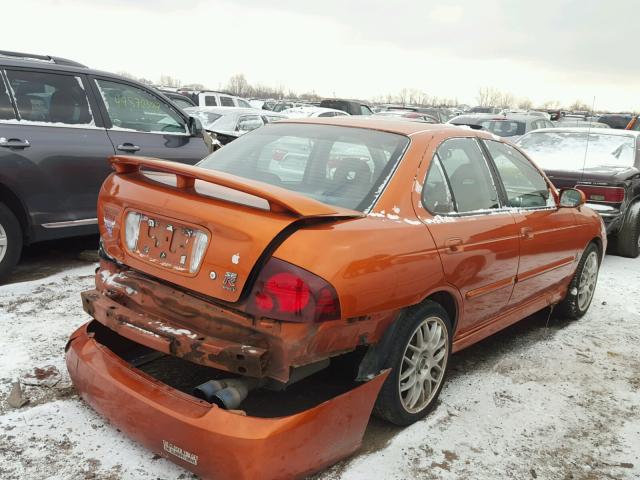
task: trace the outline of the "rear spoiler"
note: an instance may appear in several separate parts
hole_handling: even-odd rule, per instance
[[[195,180],[199,180],[243,192],[268,201],[271,211],[278,212],[287,212],[302,217],[317,217],[321,216],[334,217],[363,217],[364,213],[353,210],[329,205],[289,190],[262,182],[245,178],[219,171],[206,169],[184,164],[145,157],[117,155],[111,156],[109,160],[116,174],[123,174],[138,173],[141,169],[172,174],[176,175],[176,185],[178,189],[189,190],[194,188]]]

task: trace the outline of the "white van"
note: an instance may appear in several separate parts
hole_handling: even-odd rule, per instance
[[[209,91],[179,90],[181,94],[189,97],[197,106],[218,107],[235,107],[252,108],[251,104],[246,99],[232,95],[225,92]]]

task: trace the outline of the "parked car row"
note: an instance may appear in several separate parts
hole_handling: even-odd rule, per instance
[[[246,133],[269,123],[287,118],[287,116],[276,112],[251,108],[244,108],[236,107],[232,108],[224,107],[187,107],[184,111],[194,117],[198,118],[206,131],[214,135],[221,145],[225,145],[231,141]]]
[[[92,70],[71,60],[12,52],[1,52],[0,60],[0,161],[13,167],[0,170],[0,278],[5,277],[18,260],[23,245],[42,240],[95,232],[97,223],[95,208],[97,189],[110,170],[105,159],[112,154],[125,153],[163,158],[193,164],[210,152],[250,131],[269,123],[289,118],[301,118],[364,115],[391,120],[449,124],[485,130],[513,142],[532,131],[557,127],[618,128],[628,119],[627,128],[639,130],[635,117],[621,114],[594,117],[585,112],[562,112],[557,121],[549,121],[547,112],[531,111],[509,111],[462,114],[452,109],[390,104],[378,106],[375,115],[368,103],[355,100],[326,99],[314,105],[283,101],[262,103],[263,108],[256,109],[246,100],[228,93],[205,90],[157,89],[107,73]],[[634,237],[633,218],[625,220],[638,195],[633,189],[625,191],[624,201],[595,207],[607,221],[608,231],[621,245],[618,251],[631,256],[635,250],[627,245]],[[634,173],[630,169],[628,183],[633,183]],[[484,108],[471,108],[470,113]]]
[[[508,113],[504,115],[498,115],[481,113],[479,114],[464,114],[453,118],[448,121],[449,124],[463,126],[486,130],[500,137],[507,138],[511,141],[515,141],[521,136],[533,130],[539,129],[550,128],[554,126],[551,121],[543,117],[537,115]]]
[[[8,274],[25,243],[100,230],[99,261],[94,288],[82,294],[83,308],[92,319],[72,334],[65,349],[69,373],[80,396],[121,430],[199,475],[229,478],[285,478],[306,475],[352,453],[360,443],[371,412],[396,425],[411,425],[435,409],[453,354],[542,309],[554,306],[565,318],[578,319],[588,311],[609,240],[618,253],[631,258],[640,255],[640,131],[598,127],[625,120],[564,115],[555,125],[544,111],[456,111],[412,105],[383,105],[374,113],[370,105],[357,100],[326,99],[315,105],[264,101],[261,108],[226,92],[157,89],[63,59],[0,51],[0,280]],[[305,398],[305,407],[292,410],[273,401],[270,413],[259,413],[251,399],[294,388],[335,364],[346,366],[347,387],[334,394]],[[158,362],[170,362],[172,368],[158,368]],[[281,452],[296,451],[295,460]]]
[[[623,256],[634,258],[640,254],[640,132],[614,129],[554,128],[532,132],[519,139],[516,144],[532,158],[545,172],[557,188],[574,187],[584,192],[588,206],[598,212],[603,220],[617,253]]]

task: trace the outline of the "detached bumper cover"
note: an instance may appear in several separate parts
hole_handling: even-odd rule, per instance
[[[374,402],[389,371],[384,372],[358,387],[308,410],[287,417],[273,418],[250,417],[224,410],[174,389],[137,370],[95,340],[84,325],[71,335],[67,346],[66,363],[73,382],[83,399],[118,428],[150,449],[206,479],[278,479],[299,478],[321,469],[351,454],[359,448]]]

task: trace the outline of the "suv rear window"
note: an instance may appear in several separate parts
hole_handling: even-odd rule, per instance
[[[407,137],[396,134],[364,129],[325,125],[276,124],[266,126],[243,136],[202,160],[197,166],[221,171],[291,190],[328,204],[363,211],[368,210],[380,194],[384,183],[400,160],[409,142]]]
[[[524,135],[526,128],[525,122],[510,120],[493,120],[490,119],[486,120],[482,120],[478,121],[478,124],[496,135],[503,137],[517,136]]]
[[[85,91],[80,77],[69,75],[24,71],[7,70],[6,72],[9,84],[12,89],[21,121],[49,123],[72,125],[93,125],[93,119]]]
[[[8,90],[1,76],[0,79],[0,120],[6,120],[15,119],[15,113],[12,106]]]

